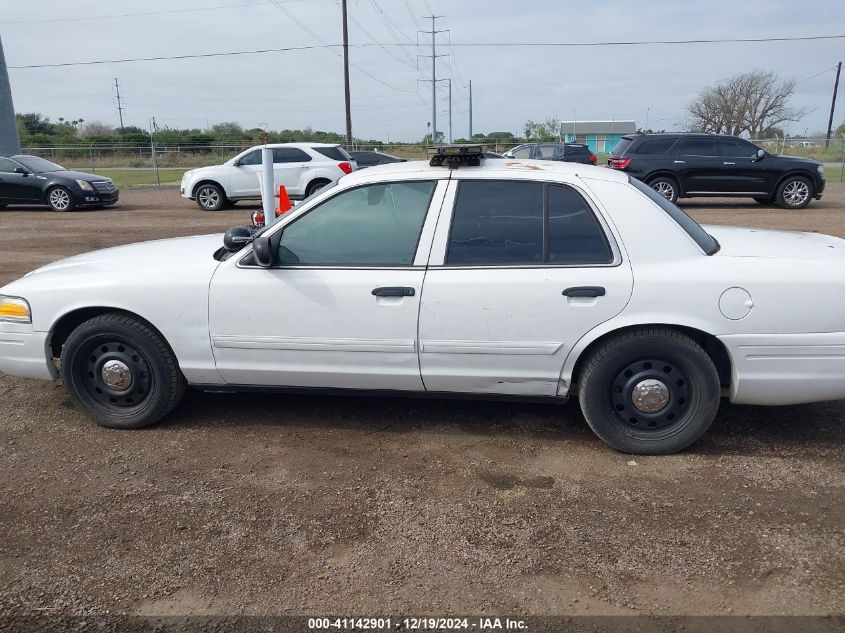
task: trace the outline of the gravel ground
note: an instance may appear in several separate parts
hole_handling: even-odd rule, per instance
[[[679,456],[630,458],[606,447],[590,433],[575,402],[564,406],[373,398],[190,393],[161,426],[124,433],[97,427],[75,409],[60,385],[0,376],[0,615],[112,613],[151,615],[218,614],[645,614],[839,614],[845,603],[845,402],[777,408],[722,406],[715,425],[701,442]],[[52,260],[101,247],[163,237],[215,232],[247,221],[251,204],[215,214],[201,212],[172,188],[125,190],[118,209],[60,214],[38,209],[0,210],[0,285]],[[824,199],[797,213],[741,201],[696,199],[683,205],[701,222],[820,231],[845,237],[845,187],[832,182]]]

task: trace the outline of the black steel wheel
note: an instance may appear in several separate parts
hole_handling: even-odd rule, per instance
[[[113,313],[95,317],[78,326],[69,336],[62,349],[61,366],[66,389],[77,404],[100,425],[115,428],[139,428],[154,423],[175,407],[184,392],[185,382],[172,351],[158,332],[144,322],[132,316]]]
[[[721,390],[718,373],[710,357],[692,338],[676,330],[655,327],[633,329],[611,337],[591,353],[586,360],[578,377],[580,405],[588,423],[597,436],[613,448],[623,452],[641,454],[666,454],[682,450],[700,438],[712,424],[718,409]]]

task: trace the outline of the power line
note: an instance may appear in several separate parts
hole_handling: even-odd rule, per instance
[[[676,45],[710,43],[749,43],[803,41],[845,39],[845,35],[827,35],[821,36],[766,38],[718,39],[706,40],[677,40],[614,42],[548,42],[544,43],[530,42],[451,42],[450,47],[568,47],[627,46],[652,45]],[[339,55],[334,49],[341,48],[343,44],[329,44],[324,42],[320,45],[285,47],[197,54],[116,59],[6,66],[10,69],[26,69],[75,66],[116,63],[141,62],[231,56],[328,48]],[[349,45],[353,48],[398,46],[394,43],[363,43]],[[406,46],[422,47],[428,45],[411,42],[400,44]],[[403,92],[410,92],[385,84],[389,88]]]
[[[167,14],[186,13],[216,10],[233,8],[254,7],[270,4],[269,0],[260,2],[222,5],[215,6],[138,12],[97,16],[54,18],[35,20],[6,21],[4,24],[11,25],[32,24],[36,24],[60,22],[70,22],[113,19],[120,18]],[[287,2],[302,0],[283,0]]]
[[[397,33],[392,27],[390,22],[384,12],[375,0],[370,0],[371,4],[388,31],[402,52],[408,59],[411,65],[415,67],[414,59],[407,50],[407,49],[401,42]]]
[[[796,85],[813,79],[831,71],[837,69],[837,65],[834,65],[818,73],[795,82]]]

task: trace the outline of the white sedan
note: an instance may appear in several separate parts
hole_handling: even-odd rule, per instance
[[[677,452],[696,441],[711,425],[723,395],[740,404],[781,405],[845,398],[845,241],[825,235],[699,225],[647,186],[613,170],[559,162],[485,160],[468,150],[463,156],[380,166],[344,177],[336,187],[324,190],[257,235],[231,229],[222,248],[219,235],[157,241],[96,251],[47,265],[0,289],[0,371],[44,380],[62,378],[75,403],[102,426],[133,429],[157,422],[177,405],[187,385],[203,390],[308,389],[518,398],[563,402],[576,394],[588,424],[604,442],[623,452],[654,454]]]

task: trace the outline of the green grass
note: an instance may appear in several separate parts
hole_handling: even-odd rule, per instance
[[[123,188],[138,186],[143,186],[156,185],[156,174],[154,170],[144,170],[122,169],[117,168],[111,169],[101,169],[97,168],[95,174],[102,176],[107,177],[112,179],[118,187]],[[179,184],[186,169],[178,169],[168,168],[159,170],[159,175],[161,180],[161,184]],[[90,171],[90,167],[89,169],[83,171]]]

